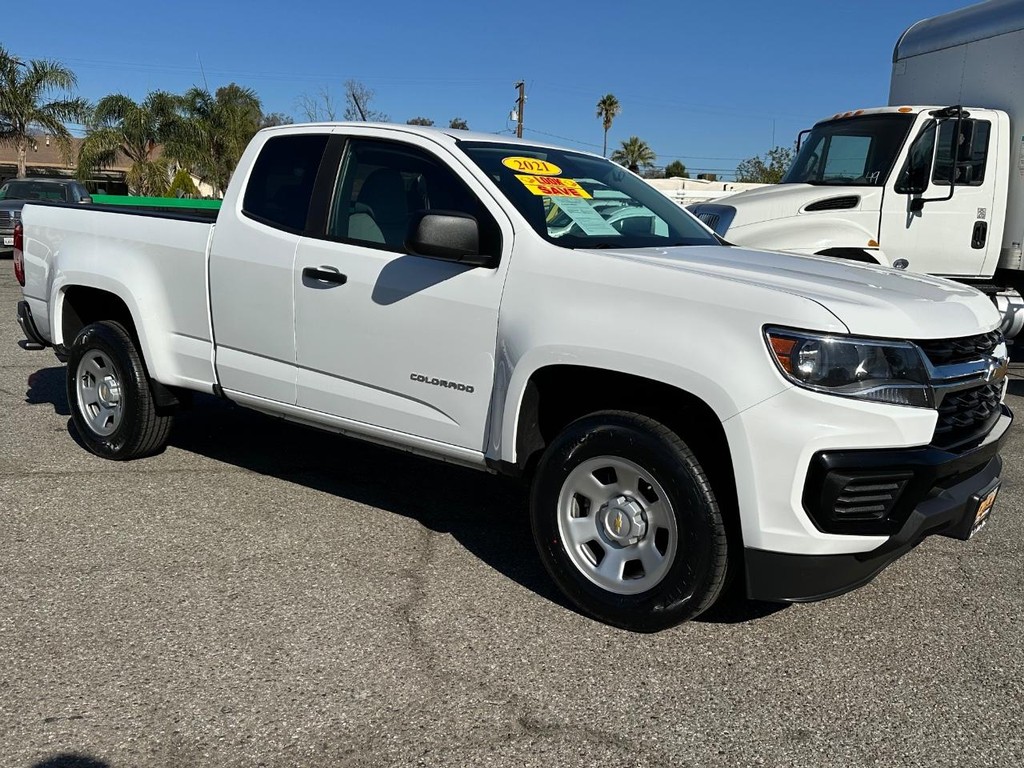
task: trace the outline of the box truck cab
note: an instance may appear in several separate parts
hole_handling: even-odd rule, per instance
[[[986,3],[916,23],[902,35],[894,50],[889,107],[841,111],[800,134],[795,161],[779,185],[737,194],[720,203],[699,204],[691,209],[720,235],[737,244],[850,259],[952,278],[976,286],[991,296],[1003,314],[1003,330],[1011,337],[1024,327],[1021,245],[1024,240],[1024,88],[1019,87],[1014,74],[1024,70],[1024,1]]]

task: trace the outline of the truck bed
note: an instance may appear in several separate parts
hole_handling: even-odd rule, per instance
[[[146,323],[137,323],[140,342],[152,376],[162,383],[209,391],[215,380],[212,362],[212,335],[206,279],[207,257],[214,225],[208,216],[192,213],[138,210],[117,206],[92,206],[32,203],[24,207],[26,283],[24,293],[40,333],[54,345],[68,345],[73,339],[65,337],[62,311],[65,286],[74,285],[77,292],[90,287],[128,297],[128,309],[134,319],[145,317]]]

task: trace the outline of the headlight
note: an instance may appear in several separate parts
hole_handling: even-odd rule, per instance
[[[787,378],[801,387],[830,394],[916,407],[933,407],[933,399],[925,362],[918,347],[908,342],[876,340],[769,328],[764,331],[769,348],[776,363]]]

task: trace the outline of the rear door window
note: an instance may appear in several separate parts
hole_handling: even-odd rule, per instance
[[[264,145],[255,163],[247,185],[243,202],[243,213],[251,218],[273,227],[300,235],[305,229],[315,181],[329,136],[324,134],[281,135],[270,139]]]

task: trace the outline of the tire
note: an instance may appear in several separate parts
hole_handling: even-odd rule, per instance
[[[155,404],[144,363],[131,337],[123,325],[112,321],[103,321],[88,325],[79,332],[68,351],[67,370],[67,394],[73,422],[83,444],[93,453],[111,460],[129,460],[157,454],[165,449],[174,417],[169,413],[159,413]]]
[[[728,550],[725,526],[710,483],[693,453],[675,433],[653,419],[630,413],[609,411],[592,414],[570,424],[549,446],[539,464],[532,488],[530,509],[533,534],[542,562],[563,593],[584,613],[605,623],[638,632],[654,632],[697,617],[717,599],[726,581]]]

